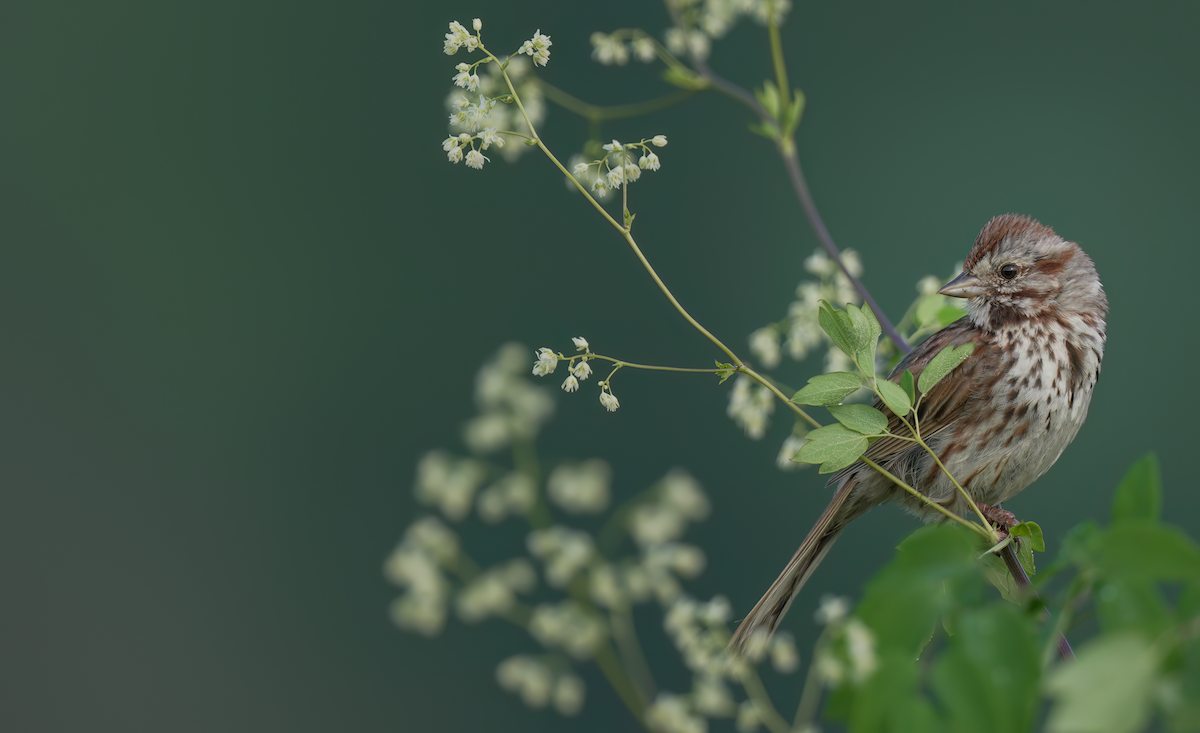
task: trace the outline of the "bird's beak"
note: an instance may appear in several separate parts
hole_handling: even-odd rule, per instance
[[[969,298],[983,295],[985,292],[985,288],[979,279],[969,272],[965,270],[963,273],[940,289],[938,293],[946,296],[960,298]]]

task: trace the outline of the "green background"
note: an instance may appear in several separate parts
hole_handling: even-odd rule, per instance
[[[416,511],[411,489],[415,460],[434,447],[458,448],[476,366],[506,339],[564,349],[580,333],[599,351],[645,362],[708,365],[717,354],[667,304],[618,238],[537,155],[475,171],[445,163],[443,99],[457,61],[440,53],[447,21],[483,17],[485,43],[509,51],[539,28],[555,41],[545,78],[597,104],[644,100],[668,91],[645,67],[603,68],[589,61],[588,34],[636,24],[658,34],[667,24],[659,6],[641,3],[14,3],[0,12],[0,227],[5,379],[0,567],[4,584],[0,727],[12,731],[557,730],[569,726],[552,713],[531,713],[493,683],[495,662],[535,644],[515,628],[454,623],[434,642],[394,629],[381,564]],[[903,312],[921,275],[947,273],[991,215],[1012,211],[1033,215],[1084,246],[1096,261],[1112,303],[1107,357],[1089,421],[1056,467],[1007,508],[1044,525],[1052,553],[1067,527],[1103,513],[1124,467],[1150,447],[1162,455],[1168,517],[1198,534],[1200,505],[1188,467],[1196,429],[1195,363],[1198,6],[1191,3],[947,3],[802,3],[783,29],[792,80],[809,98],[798,144],[816,199],[837,242],[864,253],[865,281],[891,315]],[[653,117],[604,126],[605,139],[668,134],[662,170],[633,187],[639,242],[676,294],[709,329],[743,352],[747,333],[783,313],[815,243],[768,143],[746,133],[747,112],[709,93]],[[618,498],[642,489],[672,466],[685,465],[714,496],[715,515],[689,536],[708,551],[710,570],[688,590],[699,597],[723,591],[743,614],[790,556],[829,495],[816,473],[779,474],[772,461],[791,422],[778,418],[765,441],[748,442],[724,416],[725,392],[712,378],[625,372],[618,383],[621,411],[603,413],[592,387],[563,400],[542,444],[547,457],[604,457],[614,465]],[[915,523],[895,508],[882,508],[849,529],[787,619],[806,651],[815,630],[810,613],[824,591],[853,595]],[[746,23],[715,48],[714,67],[743,85],[757,85],[770,68],[763,30]],[[592,672],[581,730],[627,729],[632,722]],[[543,135],[564,158],[584,142],[586,125],[552,107]],[[639,618],[667,687],[684,692],[689,681],[648,615]],[[513,544],[466,525],[473,550],[500,560]],[[817,365],[786,365],[779,376],[798,385]],[[775,683],[790,710],[796,682]]]

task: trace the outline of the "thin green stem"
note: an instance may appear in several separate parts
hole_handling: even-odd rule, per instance
[[[861,459],[866,465],[870,466],[897,485],[912,495],[941,513],[948,518],[965,526],[973,531],[986,537],[990,540],[994,539],[989,528],[982,527],[972,522],[966,520],[942,506],[928,497],[922,494],[902,480],[892,474],[880,465],[864,455]]]
[[[657,693],[657,687],[650,667],[641,648],[628,604],[623,604],[618,608],[610,610],[610,622],[614,639],[629,676],[641,692],[644,700],[653,699]]]
[[[779,713],[774,706],[756,670],[751,666],[747,664],[745,673],[740,679],[742,685],[751,699],[765,726],[774,733],[789,733],[790,728],[787,722]]]
[[[597,354],[588,353],[590,354],[568,357],[563,357],[570,361],[580,358],[596,359],[605,360],[613,363],[620,367],[626,367],[645,370],[714,374],[719,373],[726,370],[721,368],[685,368],[634,363],[623,360]]]
[[[768,12],[770,16],[768,27],[772,57],[780,99],[780,108],[785,111],[789,106],[790,87],[787,76],[786,65],[784,61],[780,34],[778,25],[775,18],[775,10],[774,3],[771,3]]]
[[[647,702],[642,696],[640,692],[627,677],[617,654],[610,643],[606,642],[595,651],[595,661],[606,679],[625,705],[643,727],[649,730],[644,721],[644,714]]]
[[[584,101],[545,81],[539,77],[537,81],[548,100],[591,122],[600,122],[641,116],[674,106],[695,94],[694,90],[678,90],[665,96],[643,102],[609,106],[602,106]]]
[[[815,718],[823,686],[820,680],[816,661],[822,653],[827,643],[828,633],[828,625],[816,641],[797,709],[792,728],[795,732],[811,725]]]

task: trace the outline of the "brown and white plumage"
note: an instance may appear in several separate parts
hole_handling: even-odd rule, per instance
[[[896,365],[887,378],[896,382],[907,368],[918,379],[930,360],[945,347],[975,343],[973,354],[925,396],[918,411],[921,436],[975,500],[993,506],[1010,499],[1047,471],[1075,436],[1083,422],[1099,375],[1106,334],[1107,300],[1091,259],[1074,243],[1062,239],[1053,230],[1027,217],[1010,214],[993,218],[981,231],[966,261],[963,273],[940,292],[968,299],[968,315],[929,337]],[[741,647],[754,632],[773,633],[799,591],[848,523],[878,504],[895,501],[927,522],[944,516],[903,491],[866,464],[858,462],[834,474],[828,485],[836,487],[833,499],[782,573],[734,633],[733,645]],[[925,449],[909,441],[885,438],[872,443],[865,455],[952,512],[967,516],[968,506]],[[873,405],[889,416],[889,433],[908,434],[901,422],[877,399]]]

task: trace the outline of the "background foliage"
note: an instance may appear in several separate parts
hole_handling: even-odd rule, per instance
[[[495,729],[501,719],[529,729],[559,729],[560,718],[530,715],[493,683],[493,664],[521,639],[474,628],[434,644],[391,628],[380,564],[414,510],[410,481],[417,456],[456,440],[476,365],[509,337],[536,344],[583,333],[606,350],[651,361],[711,361],[711,349],[677,319],[609,231],[587,224],[582,202],[537,158],[479,173],[447,165],[440,149],[449,69],[439,47],[446,21],[482,16],[492,37],[522,39],[539,27],[556,41],[548,79],[604,104],[653,97],[662,87],[642,74],[593,66],[586,41],[591,31],[639,22],[652,31],[665,25],[656,5],[480,2],[457,8],[380,3],[210,3],[186,7],[120,2],[25,4],[4,10],[0,88],[6,101],[2,213],[6,394],[2,573],[6,581],[3,727],[16,730]],[[866,282],[891,314],[912,300],[912,282],[963,257],[980,225],[997,212],[1027,212],[1081,243],[1095,259],[1113,303],[1108,354],[1089,422],[1056,467],[1008,508],[1043,525],[1054,553],[1069,525],[1106,515],[1113,484],[1138,455],[1154,445],[1162,456],[1165,514],[1196,536],[1200,509],[1186,463],[1199,399],[1167,377],[1198,358],[1190,326],[1197,179],[1195,6],[1187,4],[1012,3],[1000,9],[932,2],[919,8],[841,4],[796,7],[783,30],[793,82],[809,97],[798,143],[818,203],[838,242],[863,253]],[[785,308],[813,242],[766,143],[745,133],[746,114],[715,96],[702,96],[647,121],[611,125],[610,135],[670,134],[672,163],[640,186],[639,236],[664,278],[709,327],[733,341]],[[625,375],[621,412],[608,416],[591,399],[564,402],[547,443],[557,455],[612,458],[617,496],[646,486],[673,465],[685,465],[713,495],[714,516],[691,536],[710,551],[710,567],[696,595],[726,592],[742,612],[770,581],[827,500],[818,477],[777,474],[772,462],[786,424],[749,444],[724,417],[724,396],[705,376]],[[817,589],[855,595],[914,526],[895,509],[881,509],[848,530],[789,620],[807,658]],[[759,32],[746,26],[716,48],[714,65],[745,85],[764,77],[768,61]],[[554,148],[577,146],[586,126],[553,109],[544,131]],[[581,729],[608,730],[625,714],[597,693]]]

